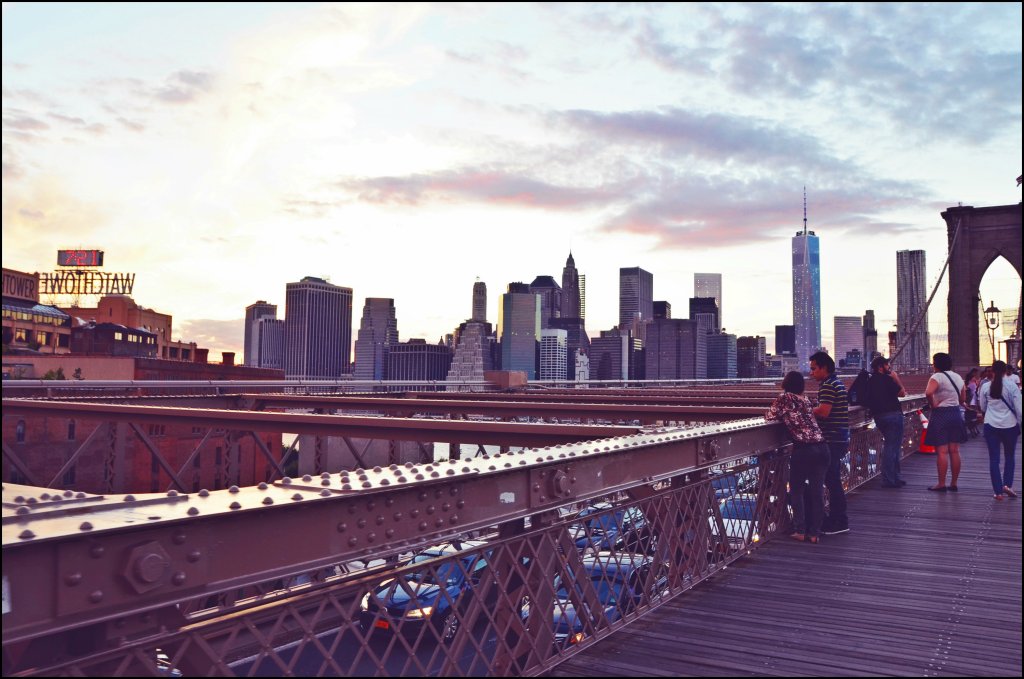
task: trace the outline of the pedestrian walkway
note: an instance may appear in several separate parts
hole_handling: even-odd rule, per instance
[[[778,538],[637,622],[554,669],[551,676],[1020,676],[1022,667],[1021,499],[993,500],[986,447],[980,436],[963,445],[964,466],[957,493],[928,492],[927,487],[936,483],[934,455],[915,454],[903,461],[904,489],[883,489],[878,477],[850,496],[851,533],[824,537],[818,546]],[[1015,490],[1021,492],[1021,448],[1018,440]]]

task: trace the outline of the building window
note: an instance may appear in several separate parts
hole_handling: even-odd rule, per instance
[[[69,420],[67,434],[67,439],[73,442],[76,438],[76,423],[74,419]]]
[[[25,442],[26,429],[25,420],[18,420],[16,427],[16,442],[20,443]]]
[[[35,334],[35,339],[36,343],[44,346],[48,346],[48,334],[44,331],[37,331]]]
[[[14,333],[14,342],[27,343],[28,331],[23,328],[15,328]]]

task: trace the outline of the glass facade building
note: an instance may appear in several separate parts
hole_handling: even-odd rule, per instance
[[[286,379],[336,379],[349,371],[352,341],[352,289],[335,285],[317,277],[305,277],[299,282],[286,284],[285,341],[285,359],[284,363]]]
[[[807,231],[806,224],[804,230],[796,234],[792,240],[792,300],[793,322],[795,333],[795,349],[799,362],[800,370],[805,371],[809,368],[809,356],[822,347],[821,330],[820,274],[820,249],[819,240],[813,231]]]
[[[520,284],[509,284],[509,292],[502,295],[499,309],[498,332],[501,349],[501,369],[509,371],[521,371],[526,373],[529,380],[536,380],[537,348],[541,330],[541,302],[539,296],[528,291],[528,286]]]

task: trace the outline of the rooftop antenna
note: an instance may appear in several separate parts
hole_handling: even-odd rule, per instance
[[[804,227],[803,230],[803,234],[804,236],[808,235],[807,222],[807,208],[806,189],[806,185],[803,188],[803,213],[804,211],[803,222]]]

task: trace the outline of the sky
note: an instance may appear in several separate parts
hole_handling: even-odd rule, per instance
[[[685,317],[696,271],[723,273],[723,322],[728,332],[774,338],[774,326],[792,323],[790,240],[802,224],[806,186],[808,227],[820,237],[822,333],[830,347],[833,317],[874,309],[880,333],[892,328],[896,318],[896,250],[925,249],[929,284],[936,283],[948,250],[942,211],[953,205],[1006,205],[1021,201],[1022,4],[533,4],[3,3],[3,266],[22,271],[53,271],[58,248],[104,249],[106,271],[137,273],[133,296],[138,303],[174,317],[174,336],[217,351],[241,351],[245,307],[260,299],[277,304],[283,318],[285,284],[312,275],[353,289],[354,337],[365,297],[394,297],[401,339],[437,340],[471,315],[472,287],[477,278],[487,284],[489,321],[497,321],[499,296],[510,282],[560,275],[570,250],[586,283],[587,328],[592,337],[618,323],[618,268],[639,266],[654,274],[654,299],[670,301],[675,317]],[[982,283],[982,297],[1005,309],[1018,305],[1021,280],[1006,260],[997,260]],[[929,330],[940,345],[947,332],[944,282],[929,312]]]

